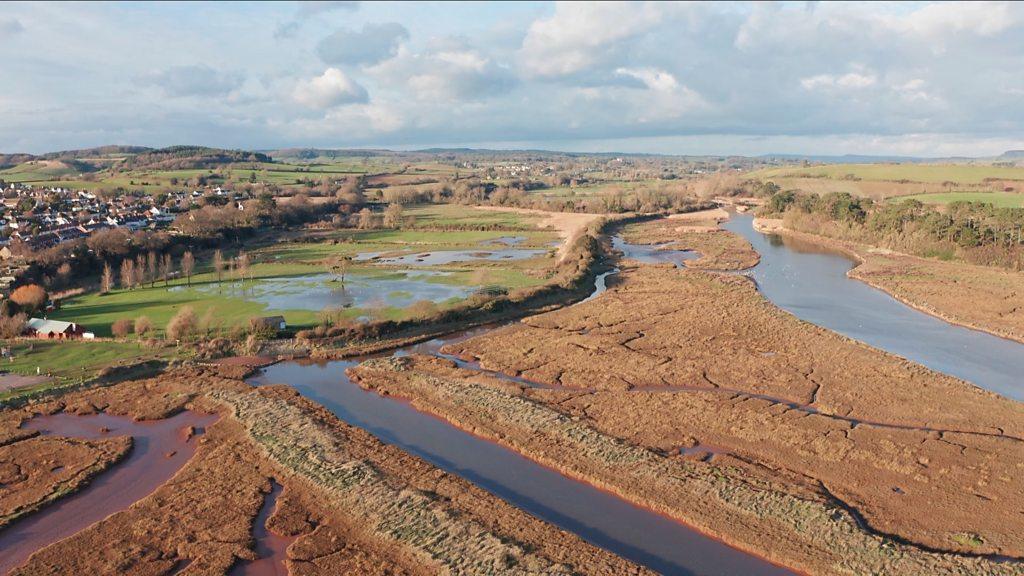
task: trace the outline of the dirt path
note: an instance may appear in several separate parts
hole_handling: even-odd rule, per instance
[[[550,228],[556,231],[563,240],[558,252],[559,263],[564,259],[573,240],[585,231],[587,226],[608,216],[604,214],[549,212],[535,209],[500,207],[483,206],[474,207],[480,210],[506,212],[541,216],[538,226],[542,228]]]

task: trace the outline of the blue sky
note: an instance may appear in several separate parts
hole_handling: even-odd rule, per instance
[[[568,150],[714,154],[808,153],[821,154],[989,155],[1024,146],[1024,7],[1010,3],[416,3],[332,2],[324,3],[1,3],[0,17],[0,152],[38,152],[115,143],[159,146],[184,143],[260,149],[293,146],[415,148],[437,146],[525,147]]]

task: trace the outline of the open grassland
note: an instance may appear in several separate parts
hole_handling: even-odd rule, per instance
[[[920,194],[905,196],[900,196],[889,199],[894,202],[913,199],[928,204],[934,204],[943,205],[960,201],[989,203],[1001,208],[1017,208],[1024,207],[1024,193],[1006,192],[951,192],[947,193]]]
[[[415,228],[471,228],[484,227],[505,228],[511,230],[530,230],[536,228],[540,219],[538,215],[510,212],[486,211],[459,204],[429,204],[407,208],[403,214],[415,217]]]
[[[834,180],[855,179],[877,181],[907,181],[927,183],[935,183],[954,182],[960,184],[979,184],[989,180],[1024,180],[1024,168],[973,164],[840,164],[800,167],[785,167],[762,170],[751,173],[749,177],[764,180],[778,178],[822,178]]]
[[[174,355],[174,350],[167,348],[153,348],[134,342],[18,340],[3,342],[11,351],[11,359],[0,360],[0,369],[19,375],[35,376],[39,367],[40,374],[52,376],[57,383],[91,378],[101,369],[118,365],[126,365],[154,359],[168,359]],[[52,386],[54,381],[0,393],[0,401],[9,396]]]

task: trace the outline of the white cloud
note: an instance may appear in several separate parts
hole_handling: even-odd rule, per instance
[[[196,96],[206,97],[227,95],[242,85],[244,78],[242,74],[235,72],[218,71],[204,64],[198,65],[172,66],[144,77],[141,82],[159,87],[169,96],[181,97]]]
[[[838,89],[855,90],[868,88],[874,86],[877,82],[877,76],[869,72],[850,72],[842,75],[824,74],[803,78],[800,81],[801,86],[806,90],[827,90]]]
[[[523,68],[528,74],[545,77],[550,77],[571,74],[585,70],[597,62],[620,41],[639,35],[662,22],[667,7],[659,3],[589,2],[558,2],[554,15],[533,21],[524,39],[520,53]]]
[[[651,68],[638,69],[618,68],[616,74],[622,75],[634,78],[644,83],[648,89],[664,92],[671,92],[680,88],[680,84],[672,74],[663,70],[659,70]]]
[[[306,81],[300,81],[295,87],[292,93],[293,99],[300,104],[309,108],[321,110],[347,104],[366,102],[368,98],[367,90],[349,77],[342,71],[336,68],[328,68],[323,74]]]
[[[369,69],[369,73],[381,83],[394,87],[406,87],[410,89],[402,95],[408,98],[432,100],[477,100],[505,93],[516,84],[516,80],[509,69],[498,64],[478,50],[459,39],[448,38],[435,40],[422,51],[415,52],[403,46],[395,57]]]

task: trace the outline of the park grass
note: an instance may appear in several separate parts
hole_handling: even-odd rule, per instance
[[[155,348],[136,342],[94,341],[79,340],[61,341],[37,340],[4,341],[11,350],[13,361],[0,360],[0,369],[27,376],[36,376],[38,366],[40,374],[53,376],[58,383],[91,378],[101,369],[117,365],[126,365],[156,359],[168,359],[177,355],[173,348]],[[53,382],[32,388],[43,388],[53,386]],[[21,388],[15,392],[22,393],[27,389]]]
[[[948,193],[940,193],[922,194],[894,197],[889,200],[893,203],[911,199],[920,201],[927,204],[945,205],[954,202],[960,201],[989,203],[1001,208],[1024,208],[1024,193],[1002,192],[952,192]]]
[[[761,170],[750,173],[749,178],[767,180],[775,178],[823,178],[835,180],[852,179],[879,181],[909,181],[927,183],[937,183],[952,182],[963,184],[980,184],[989,179],[1014,180],[1024,180],[1024,168],[974,164],[915,164],[908,163],[894,164],[838,164],[802,167],[784,167]]]

